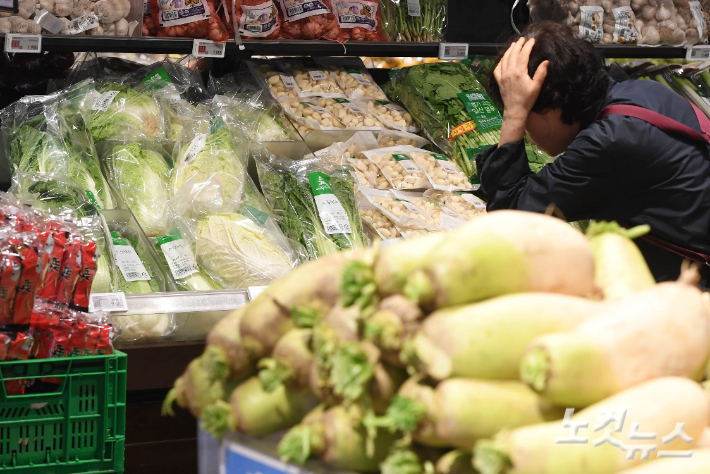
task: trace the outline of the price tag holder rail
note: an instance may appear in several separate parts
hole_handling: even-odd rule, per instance
[[[710,45],[694,45],[686,49],[686,60],[693,61],[697,61],[706,60],[710,59]]]
[[[42,35],[36,34],[9,34],[5,34],[5,40],[4,51],[10,53],[42,53]]]

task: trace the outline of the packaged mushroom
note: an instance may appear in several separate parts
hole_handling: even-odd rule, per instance
[[[438,230],[439,228],[430,215],[412,203],[394,196],[391,191],[379,190],[372,189],[360,186],[359,191],[364,196],[378,209],[396,225],[400,228],[423,229],[429,229]]]
[[[400,233],[392,221],[381,211],[376,207],[366,198],[360,198],[358,202],[358,210],[362,221],[372,232],[383,240],[397,239],[402,237]]]
[[[383,130],[378,135],[377,139],[378,143],[381,148],[396,146],[411,146],[421,148],[432,145],[428,139],[415,134],[396,130]]]
[[[327,58],[316,58],[316,62],[329,71],[336,77],[338,83],[347,95],[349,99],[357,101],[378,100],[387,100],[387,97],[367,71],[362,61],[359,58],[329,57]]]
[[[280,101],[284,100],[297,99],[302,95],[294,77],[290,73],[283,71],[277,61],[271,60],[251,60],[245,62],[251,73],[262,86],[267,88],[276,99]]]
[[[302,60],[294,59],[285,59],[281,61],[285,71],[294,77],[300,92],[300,97],[311,97],[346,98],[348,97],[338,84],[334,76],[327,70],[318,66],[311,58],[306,58]]]
[[[405,132],[417,133],[420,130],[413,121],[411,115],[401,106],[385,100],[368,100],[367,105],[368,110],[379,119],[389,128]]]
[[[364,151],[363,154],[371,161],[376,164],[393,189],[425,189],[431,187],[424,172],[412,159],[410,155],[410,147],[402,146],[400,147],[390,147]]]
[[[472,191],[472,185],[466,175],[458,168],[456,164],[443,155],[416,148],[412,148],[410,154],[412,158],[426,174],[429,181],[434,189],[448,191]]]
[[[616,43],[623,44],[634,43],[654,45],[658,44],[679,45],[686,44],[707,43],[707,11],[703,11],[702,5],[699,1],[677,0],[528,0],[532,21],[561,21],[571,27],[576,34],[593,42],[608,44]]]
[[[281,103],[288,116],[296,122],[304,127],[303,130],[307,133],[310,129],[319,130],[335,130],[346,129],[345,125],[336,118],[333,112],[312,102],[306,101],[290,101]],[[297,126],[297,130],[303,135],[302,128]]]
[[[478,217],[486,213],[486,204],[479,198],[471,193],[457,192],[453,193],[451,192],[431,189],[426,191],[423,195],[435,200],[449,209],[453,211],[462,218],[468,220]]]

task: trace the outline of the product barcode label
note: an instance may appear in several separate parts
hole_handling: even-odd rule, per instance
[[[223,58],[225,55],[226,43],[218,43],[203,39],[195,39],[193,43],[193,56],[198,57],[206,57]]]
[[[316,69],[308,69],[308,72],[311,77],[314,81],[323,81],[327,80],[327,76],[320,70]]]
[[[202,151],[206,144],[207,134],[197,134],[192,141],[185,154],[184,162],[188,163],[191,161]]]
[[[695,45],[687,49],[686,56],[686,60],[694,61],[701,60],[705,60],[710,59],[710,45]]]
[[[319,172],[308,173],[308,178],[320,218],[325,230],[329,235],[334,234],[351,234],[352,232],[347,214],[343,206],[333,192],[329,184],[330,178],[327,174]]]
[[[92,103],[92,110],[105,112],[119,93],[119,91],[108,91],[108,92],[94,96]]]
[[[356,19],[356,16],[354,15],[341,15],[340,18],[341,23],[354,23]]]
[[[297,85],[294,77],[290,75],[280,74],[280,77],[285,87],[290,88],[296,88]]]
[[[122,292],[118,292],[114,293],[91,293],[89,303],[89,313],[100,311],[113,312],[123,312],[128,310],[125,294]]]
[[[414,205],[406,201],[402,201],[403,205],[412,212],[416,214],[422,214],[420,210]]]
[[[401,165],[404,170],[411,174],[420,174],[421,171],[408,155],[404,154],[392,154],[393,158]]]
[[[41,35],[29,34],[5,34],[5,51],[13,53],[41,53]]]
[[[162,17],[164,21],[175,20],[179,19],[179,11],[177,10],[173,10],[169,11],[164,11]]]
[[[99,26],[99,20],[96,14],[92,12],[77,18],[71,21],[69,28],[70,34],[75,35],[96,27]]]
[[[294,5],[296,6],[287,7],[287,12],[288,16],[294,16],[303,13],[303,7],[300,5]]]
[[[348,72],[350,76],[356,79],[360,84],[365,85],[371,85],[371,82],[365,78],[365,76],[359,72]]]
[[[407,0],[407,3],[408,15],[412,17],[419,17],[421,16],[421,12],[419,0]]]
[[[304,105],[308,105],[320,114],[331,115],[331,113],[326,109],[309,102],[303,102]]]
[[[468,51],[469,45],[466,43],[440,43],[439,48],[439,59],[444,60],[460,60],[468,58]]]
[[[161,249],[164,254],[169,267],[173,276],[176,280],[185,278],[199,271],[198,267],[187,243],[184,239],[178,239],[161,245]]]
[[[114,259],[125,280],[128,282],[139,281],[149,281],[151,278],[145,267],[133,247],[129,245],[113,245],[113,253]]]
[[[437,154],[432,154],[436,161],[436,163],[440,165],[446,172],[451,174],[455,174],[459,173],[458,169],[449,161],[447,157]]]
[[[463,199],[471,204],[476,208],[486,208],[486,204],[479,198],[472,194],[462,193],[460,194]]]
[[[345,99],[336,98],[335,101],[341,104],[353,112],[358,115],[364,115],[365,113],[364,111],[354,104]]]

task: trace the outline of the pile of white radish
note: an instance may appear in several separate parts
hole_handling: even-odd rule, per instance
[[[166,411],[174,400],[203,419],[203,426],[218,436],[231,429],[258,436],[290,428],[278,446],[282,460],[300,464],[315,456],[334,469],[389,474],[710,474],[710,394],[701,386],[710,355],[710,298],[697,288],[698,269],[684,266],[677,281],[656,284],[632,238],[641,235],[647,228],[624,229],[612,223],[592,223],[586,236],[558,218],[519,211],[492,211],[447,233],[393,226],[392,222],[436,214],[417,200],[447,202],[461,195],[436,191],[422,195],[369,189],[363,192],[361,217],[384,238],[402,236],[406,239],[360,251],[334,254],[299,267],[276,282],[252,303],[218,323],[202,356],[191,363],[166,401]],[[692,458],[661,459],[691,451]],[[580,444],[557,442],[577,435]]]

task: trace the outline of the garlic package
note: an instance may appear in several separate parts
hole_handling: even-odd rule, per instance
[[[625,44],[632,43],[654,45],[658,44],[675,45],[708,43],[707,26],[707,11],[704,7],[703,2],[686,0],[528,0],[533,21],[553,21],[564,22],[579,36],[595,43],[610,44]]]

